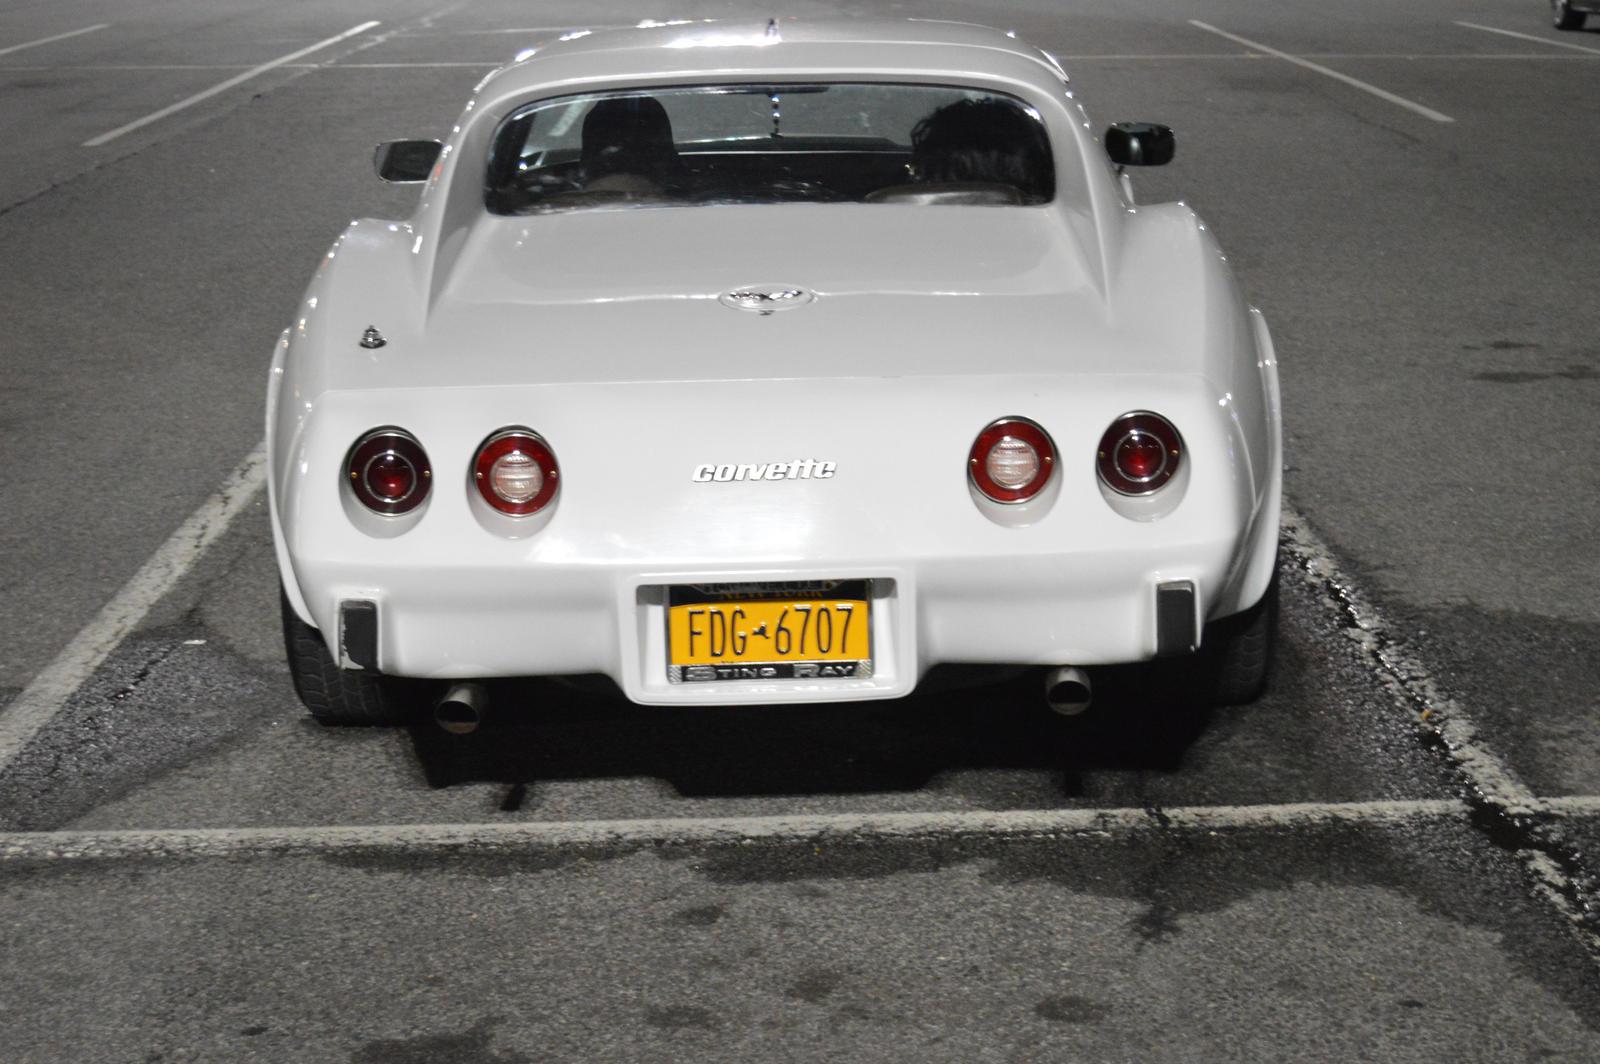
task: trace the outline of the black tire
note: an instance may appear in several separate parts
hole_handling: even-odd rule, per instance
[[[394,681],[379,674],[341,668],[329,652],[320,632],[299,618],[280,586],[280,599],[285,649],[295,691],[310,714],[322,724],[341,726],[401,725],[408,722],[410,712],[397,695]]]
[[[1278,578],[1275,572],[1266,591],[1256,605],[1231,617],[1223,618],[1208,625],[1200,653],[1209,677],[1212,704],[1222,706],[1253,702],[1265,692],[1270,677],[1275,648],[1278,608]]]
[[[1587,13],[1571,10],[1569,0],[1552,0],[1553,24],[1557,29],[1566,30],[1581,30],[1585,25]]]

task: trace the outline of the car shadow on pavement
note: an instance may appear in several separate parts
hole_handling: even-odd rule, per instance
[[[953,668],[936,672],[911,696],[893,701],[749,707],[647,707],[630,703],[604,681],[579,687],[543,680],[501,681],[489,685],[490,709],[475,732],[451,735],[426,718],[410,728],[415,753],[431,787],[490,782],[527,786],[553,780],[650,777],[664,780],[684,797],[738,797],[807,794],[840,794],[918,790],[940,773],[965,770],[1022,769],[1059,773],[1069,796],[1080,773],[1095,770],[1176,771],[1210,716],[1147,670],[1096,670],[1094,706],[1077,717],[1062,717],[1046,708],[1038,669],[985,685]]]

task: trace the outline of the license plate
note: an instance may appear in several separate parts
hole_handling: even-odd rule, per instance
[[[871,675],[870,594],[867,580],[794,584],[762,584],[672,587],[668,597],[668,676],[674,682],[862,677]]]

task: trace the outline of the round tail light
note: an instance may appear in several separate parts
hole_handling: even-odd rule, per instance
[[[559,469],[553,452],[541,437],[527,429],[506,429],[492,435],[479,449],[474,464],[474,481],[479,492],[486,502],[497,511],[512,516],[527,516],[544,509],[554,497],[559,485]]]
[[[992,423],[979,434],[969,453],[968,472],[975,487],[988,498],[1003,503],[1020,503],[1034,497],[1049,480],[1055,461],[1055,448],[1046,431],[1032,421],[1021,418],[1005,418]]]
[[[368,509],[384,515],[400,515],[414,510],[424,502],[431,486],[431,469],[425,452],[415,438],[402,430],[393,427],[374,430],[363,436],[352,448],[346,460],[346,475],[355,497]]]
[[[1149,495],[1165,485],[1178,471],[1183,460],[1183,443],[1180,435],[1171,423],[1159,415],[1150,412],[1140,411],[1121,415],[1106,431],[1100,441],[1097,458],[1097,470],[1102,481],[1115,492],[1129,496]]]

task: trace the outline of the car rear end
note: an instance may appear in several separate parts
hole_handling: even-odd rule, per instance
[[[1266,476],[1225,397],[1231,388],[1170,352],[1159,356],[1108,324],[1109,312],[1090,296],[849,294],[822,289],[809,304],[764,316],[708,299],[642,300],[626,309],[591,306],[532,309],[522,381],[491,382],[517,360],[511,341],[493,358],[482,330],[453,355],[434,348],[428,363],[451,368],[454,386],[330,390],[317,401],[294,449],[303,458],[279,493],[293,579],[313,623],[343,649],[350,616],[372,619],[370,661],[385,674],[438,678],[602,672],[639,703],[801,701],[900,696],[937,662],[1082,665],[1137,661],[1189,650],[1238,582]],[[401,431],[423,451],[428,497],[402,515],[369,504],[392,473],[357,446],[375,431]],[[506,439],[526,442],[503,476]],[[466,304],[434,321],[476,319]],[[659,355],[653,375],[638,350],[654,345]],[[499,477],[508,487],[500,502],[484,484]],[[379,483],[362,499],[369,467]]]
[[[872,50],[887,67],[836,86],[801,69],[850,69],[868,53],[849,41],[784,43],[776,25],[719,55],[740,73],[690,76],[681,91],[652,83],[646,54],[578,42],[584,66],[610,61],[625,92],[586,76],[534,91],[533,66],[559,73],[581,57],[536,59],[484,84],[409,223],[358,223],[325,265],[275,372],[273,485],[274,522],[290,620],[320,632],[337,664],[378,674],[439,679],[604,672],[639,703],[824,701],[905,695],[935,663],[1083,665],[1141,661],[1194,648],[1208,620],[1252,605],[1264,588],[1276,535],[1276,391],[1264,329],[1243,305],[1205,229],[1184,208],[1128,210],[1055,66],[1000,35],[912,26],[920,42]],[[930,170],[921,116],[997,102],[1026,127],[1041,188]],[[672,119],[679,142],[612,174],[588,127],[603,109]],[[892,129],[853,105],[863,128],[830,127],[829,101],[877,101]],[[926,65],[966,57],[967,73]]]

